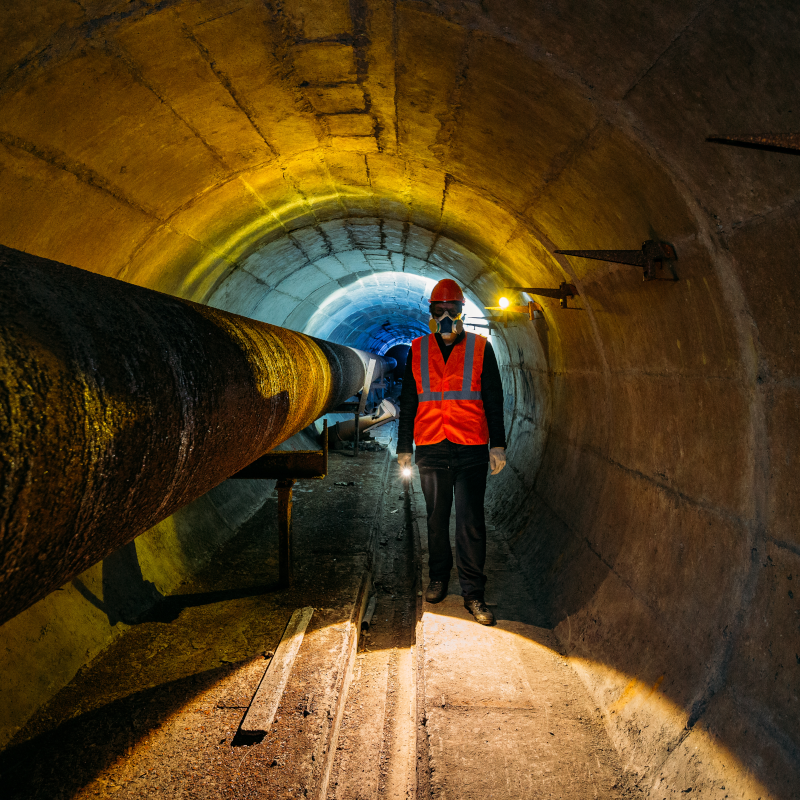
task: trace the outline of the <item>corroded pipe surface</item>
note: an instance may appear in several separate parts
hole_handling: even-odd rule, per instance
[[[0,624],[256,459],[362,388],[364,361],[353,350],[0,246]]]

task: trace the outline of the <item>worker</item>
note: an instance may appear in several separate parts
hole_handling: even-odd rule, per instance
[[[413,340],[406,365],[401,395],[397,453],[401,469],[410,469],[414,442],[416,446],[415,459],[426,504],[430,581],[424,597],[428,603],[438,603],[446,598],[453,559],[449,535],[449,522],[454,496],[456,517],[456,565],[465,607],[480,624],[492,625],[495,618],[484,602],[486,538],[484,503],[488,467],[496,476],[506,464],[502,384],[493,348],[486,338],[464,331],[461,318],[464,302],[462,290],[454,280],[444,279],[435,284],[429,300],[431,334]]]

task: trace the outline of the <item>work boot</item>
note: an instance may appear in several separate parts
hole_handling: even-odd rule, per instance
[[[447,583],[440,581],[431,581],[425,593],[425,600],[429,603],[435,604],[444,600],[447,595],[448,587]]]
[[[465,598],[464,603],[465,608],[472,614],[477,622],[484,625],[493,625],[495,621],[493,613],[487,607],[483,599],[479,598]]]

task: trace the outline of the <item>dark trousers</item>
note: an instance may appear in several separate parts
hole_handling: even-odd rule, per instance
[[[448,582],[453,563],[449,534],[449,522],[454,496],[456,509],[456,563],[462,594],[466,598],[483,598],[486,577],[483,573],[486,554],[486,531],[484,511],[484,501],[488,467],[486,463],[464,467],[454,467],[449,469],[419,468],[420,480],[426,504],[428,532],[429,568],[430,581]]]

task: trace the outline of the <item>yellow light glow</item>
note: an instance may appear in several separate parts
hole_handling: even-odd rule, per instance
[[[505,297],[501,297],[499,300],[499,305],[501,309],[505,309],[509,307],[510,303],[510,301]]]

